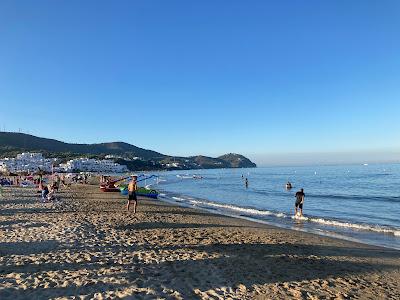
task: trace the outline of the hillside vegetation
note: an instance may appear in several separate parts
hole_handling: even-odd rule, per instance
[[[18,153],[25,152],[41,152],[47,157],[56,157],[63,161],[74,158],[85,156],[92,158],[104,159],[107,155],[112,155],[114,160],[119,163],[127,165],[130,170],[189,169],[224,168],[233,168],[256,167],[256,165],[244,156],[237,154],[228,154],[215,158],[200,155],[191,157],[176,157],[167,155],[151,150],[145,149],[123,142],[113,142],[93,144],[81,144],[67,143],[52,139],[37,137],[29,134],[8,132],[0,132],[0,157],[15,157]]]

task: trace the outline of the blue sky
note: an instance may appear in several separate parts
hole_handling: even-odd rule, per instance
[[[386,153],[400,152],[400,1],[54,1],[2,1],[0,6],[0,126],[8,131],[21,131],[70,142],[97,142],[121,140],[143,147],[174,155],[218,155],[228,152],[242,153],[262,163],[304,160],[304,154],[312,158],[317,153],[329,153],[331,161],[335,161],[335,153],[381,153],[384,161]]]

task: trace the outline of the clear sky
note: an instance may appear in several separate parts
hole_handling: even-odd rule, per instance
[[[394,153],[400,153],[400,1],[130,1],[29,1],[1,0],[0,6],[0,125],[2,130],[28,132],[32,134],[72,142],[124,141],[143,147],[174,155],[219,155],[230,151],[248,155],[259,163],[305,161],[318,153],[327,154],[334,162],[336,153],[341,157],[346,153],[382,153],[380,157],[384,160]]]

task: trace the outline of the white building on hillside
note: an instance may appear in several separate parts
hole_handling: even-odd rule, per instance
[[[84,158],[79,158],[71,160],[64,164],[60,164],[60,168],[67,172],[79,171],[88,172],[113,173],[117,173],[128,172],[127,166],[118,164],[111,160],[100,160]]]
[[[54,163],[57,159],[47,159],[43,157],[41,153],[31,153],[27,152],[29,153],[24,153],[18,154],[16,158],[6,158],[0,160],[0,172],[11,172],[15,173],[22,172],[26,172],[30,173],[35,172],[39,170],[38,168],[46,172],[51,172]]]

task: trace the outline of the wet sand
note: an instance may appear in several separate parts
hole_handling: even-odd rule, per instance
[[[3,188],[3,194],[0,198],[0,299],[39,299],[90,298],[105,299],[119,298],[136,299],[360,299],[400,299],[400,251],[381,248],[278,228],[192,209],[175,206],[155,200],[140,200],[137,214],[124,212],[125,199],[118,194],[101,192],[94,186],[74,186],[69,190],[62,191],[59,195],[61,202],[40,204],[38,195],[33,189],[15,188]]]

